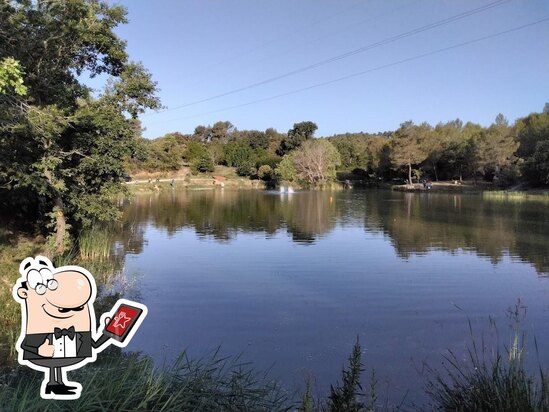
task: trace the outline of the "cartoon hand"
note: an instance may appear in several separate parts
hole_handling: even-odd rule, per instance
[[[53,345],[49,343],[47,337],[42,344],[38,349],[38,354],[43,357],[53,357],[55,349]]]
[[[107,317],[105,319],[105,328],[106,328],[111,320],[111,318]]]

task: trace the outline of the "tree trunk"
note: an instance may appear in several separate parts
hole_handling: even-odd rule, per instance
[[[463,182],[462,177],[462,166],[460,163],[459,174],[459,180],[461,184]]]
[[[57,255],[61,255],[64,251],[64,240],[66,232],[66,223],[64,213],[64,206],[61,197],[56,197],[55,202],[54,210],[56,217],[55,241],[54,246],[54,253]]]
[[[439,182],[438,181],[438,176],[437,172],[436,163],[433,163],[433,168],[435,176],[435,181]]]
[[[408,163],[408,169],[409,185],[411,186],[413,185],[412,180],[412,170],[411,163]]]

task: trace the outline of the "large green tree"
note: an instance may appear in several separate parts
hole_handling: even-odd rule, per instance
[[[428,135],[432,132],[432,127],[425,122],[418,126],[413,124],[410,120],[403,123],[392,136],[391,141],[391,161],[396,168],[406,167],[408,172],[408,183],[412,186],[412,167],[424,161],[427,157],[427,149],[425,143],[428,139]]]
[[[115,27],[127,21],[125,8],[102,1],[37,1],[13,0],[0,3],[0,56],[7,56],[19,62],[25,90],[3,87],[0,96],[0,207],[10,211],[10,216],[34,220],[43,228],[50,220],[53,227],[53,253],[63,252],[68,226],[79,227],[98,221],[114,219],[120,213],[114,206],[113,195],[122,190],[121,178],[124,173],[124,162],[135,150],[140,132],[137,116],[147,108],[159,108],[160,104],[156,94],[156,85],[142,65],[129,62],[125,47],[125,42],[114,33]],[[95,98],[82,82],[83,76],[94,76],[105,74],[111,79],[102,94]]]
[[[531,184],[537,185],[544,184],[549,184],[549,179],[547,173],[549,169],[549,161],[547,158],[547,153],[549,145],[549,102],[545,105],[542,113],[533,113],[523,118],[517,120],[514,127],[514,132],[519,143],[517,154],[524,162],[522,165],[522,172]]]
[[[292,150],[296,149],[305,141],[313,138],[314,134],[318,127],[314,122],[308,121],[302,122],[293,124],[295,125],[288,132],[286,138],[282,141],[278,150],[278,154],[282,156],[288,153]]]
[[[502,182],[502,178],[507,181],[514,172],[516,161],[515,153],[519,145],[503,115],[499,114],[492,125],[479,131],[474,137],[471,143],[469,155],[469,162],[473,165],[472,171],[475,175],[479,174],[488,179],[493,178],[498,182]],[[511,183],[506,181],[505,183]]]

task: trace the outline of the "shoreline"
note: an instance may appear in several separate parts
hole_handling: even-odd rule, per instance
[[[341,188],[349,190],[355,189],[364,190],[372,189],[391,190],[410,193],[471,194],[482,195],[489,197],[495,197],[518,199],[545,199],[549,200],[549,188],[526,188],[521,185],[504,188],[494,187],[490,184],[482,182],[475,185],[470,182],[465,182],[461,184],[456,184],[452,182],[432,182],[432,189],[425,189],[421,183],[415,183],[412,188],[408,185],[394,185],[387,183],[376,184],[372,182],[352,181],[337,181]],[[190,177],[188,175],[184,177],[179,176],[150,179],[135,179],[129,182],[125,182],[131,193],[158,192],[172,187],[172,180],[174,184],[173,188],[182,188],[195,190],[232,189],[265,190],[270,188],[266,182],[258,179],[254,180],[240,177],[224,177],[222,178],[207,175]]]

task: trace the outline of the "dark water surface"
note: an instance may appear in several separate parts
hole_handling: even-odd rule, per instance
[[[337,379],[358,334],[366,368],[364,383],[375,367],[380,397],[398,403],[409,389],[406,401],[423,401],[424,363],[440,368],[442,357],[449,348],[464,360],[470,340],[468,317],[478,340],[483,335],[491,347],[496,335],[489,325],[489,317],[496,319],[500,344],[509,346],[511,336],[506,311],[520,299],[527,312],[521,324],[531,344],[536,336],[539,353],[528,347],[530,363],[549,362],[549,208],[548,202],[488,200],[481,195],[413,194],[379,191],[303,192],[282,195],[272,191],[182,190],[134,197],[125,208],[124,228],[116,245],[125,253],[125,272],[133,278],[141,299],[149,308],[149,316],[128,348],[149,353],[157,359],[170,358],[186,348],[193,357],[203,355],[221,346],[221,354],[239,354],[262,370],[270,369],[270,376],[281,380],[290,391],[302,387],[307,376],[314,377],[316,391],[324,394]]]

